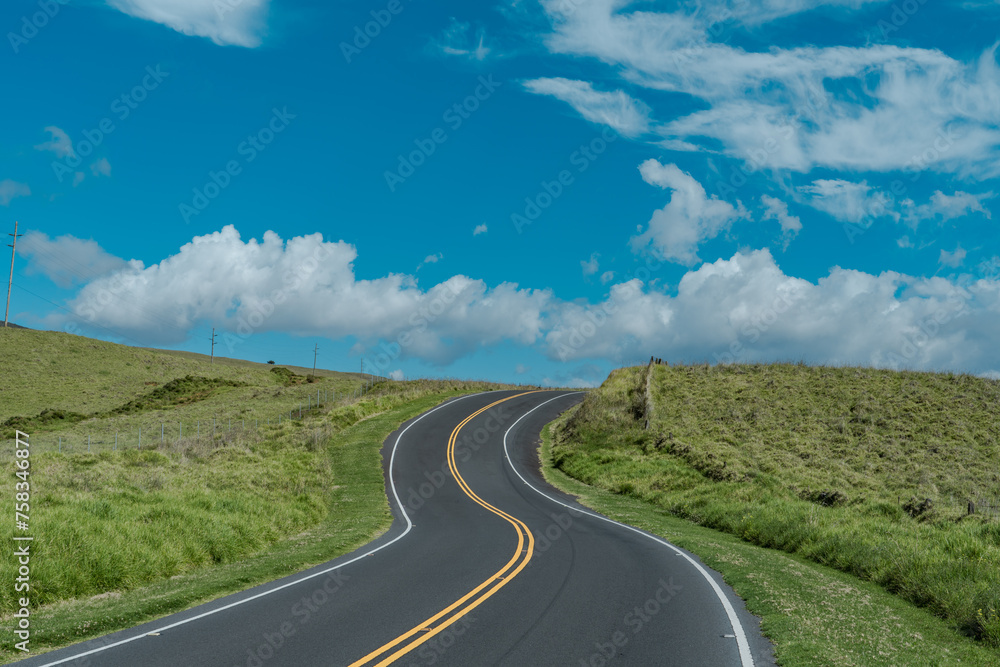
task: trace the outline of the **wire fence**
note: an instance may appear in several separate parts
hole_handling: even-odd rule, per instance
[[[320,388],[301,397],[298,406],[282,412],[273,412],[266,416],[251,417],[226,415],[202,419],[148,422],[119,429],[110,421],[103,428],[82,432],[75,430],[71,432],[28,434],[32,452],[95,453],[106,451],[151,449],[170,443],[176,443],[193,438],[225,438],[234,433],[300,420],[312,410],[359,399],[369,392],[386,378],[374,377],[350,391],[336,392],[326,388]],[[0,440],[0,461],[15,457],[16,438]]]
[[[983,496],[974,496],[973,498],[960,500],[952,496],[947,501],[947,507],[954,513],[963,513],[969,515],[976,515],[988,518],[996,519],[1000,519],[1000,497],[996,497],[992,498]]]

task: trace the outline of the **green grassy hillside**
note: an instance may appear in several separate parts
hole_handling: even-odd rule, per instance
[[[136,447],[143,429],[143,444],[159,441],[162,427],[164,440],[176,440],[182,435],[210,431],[214,419],[219,432],[228,431],[234,423],[239,427],[263,423],[315,403],[318,396],[322,401],[354,392],[365,384],[361,375],[350,373],[305,369],[218,358],[211,364],[208,356],[124,346],[57,332],[0,329],[2,364],[0,376],[0,426],[11,432],[0,435],[0,456],[9,455],[14,427],[30,433],[41,449],[87,450],[88,438],[93,452],[115,447],[116,433],[120,447]]]
[[[786,550],[876,583],[950,621],[958,631],[1000,647],[1000,520],[989,512],[985,502],[1000,495],[1000,430],[997,419],[1000,382],[967,376],[785,365],[653,367],[616,370],[554,434],[553,461],[559,469],[588,484],[645,500],[673,513],[763,546]],[[967,516],[969,499],[980,502],[974,514]]]
[[[0,423],[15,415],[34,415],[47,408],[65,410],[86,414],[111,410],[158,386],[180,377],[191,375],[224,379],[259,387],[271,387],[279,384],[270,373],[271,365],[217,357],[211,366],[208,356],[125,346],[63,333],[20,329],[0,329],[0,354],[3,372],[0,376]],[[355,375],[318,371],[317,375],[351,381]]]

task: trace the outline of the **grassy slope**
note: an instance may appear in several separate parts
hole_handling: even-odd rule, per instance
[[[130,347],[62,333],[0,329],[0,348],[3,360],[0,375],[0,424],[15,416],[34,418],[44,410],[60,410],[87,415],[83,420],[56,421],[29,431],[42,448],[55,448],[61,436],[64,448],[86,449],[88,434],[95,449],[112,448],[117,432],[120,446],[136,446],[140,427],[144,431],[143,443],[159,439],[161,423],[167,440],[178,438],[182,421],[185,435],[210,428],[212,418],[218,419],[219,429],[228,428],[230,419],[236,424],[268,421],[315,400],[317,390],[328,396],[353,391],[363,384],[358,374],[317,370],[317,382],[287,386],[271,365],[217,358],[212,366],[205,355]],[[195,400],[174,405],[148,406],[118,414],[107,414],[143,397],[149,397],[172,381],[191,375],[234,383],[241,386],[221,386]],[[12,444],[6,441],[0,451],[9,453]],[[13,433],[2,433],[0,440],[11,438]],[[291,367],[298,374],[312,370]]]
[[[278,386],[269,371],[273,366],[239,360],[216,358],[213,366],[208,364],[208,356],[125,346],[58,332],[0,329],[0,347],[4,372],[0,376],[0,423],[14,415],[34,415],[46,408],[57,408],[86,414],[111,410],[133,399],[154,387],[180,377],[195,375],[233,380],[257,387]],[[318,371],[318,375],[355,381],[355,375]]]
[[[646,501],[673,514],[740,537],[749,542],[790,552],[868,580],[949,620],[955,629],[1000,647],[1000,523],[980,517],[957,519],[957,508],[946,506],[949,495],[988,493],[994,486],[1000,457],[991,416],[1000,390],[996,382],[959,376],[773,365],[769,366],[653,367],[650,382],[652,402],[646,405],[646,369],[620,369],[586,399],[578,413],[556,432],[553,458],[557,468],[588,484]],[[913,519],[902,507],[910,496],[930,497],[934,508]]]

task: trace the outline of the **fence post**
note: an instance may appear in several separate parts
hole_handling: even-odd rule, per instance
[[[164,423],[161,422],[161,443],[165,442],[164,441]]]

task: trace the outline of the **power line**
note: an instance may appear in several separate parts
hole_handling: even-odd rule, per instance
[[[99,328],[115,336],[131,342],[138,346],[142,346],[142,343],[125,335],[118,331],[97,324],[89,321],[75,313],[68,308],[39,295],[18,284],[18,289],[64,311],[87,326]]]
[[[215,328],[213,327],[212,331],[211,342],[212,346],[211,347],[211,360],[210,365],[214,365],[214,349],[216,338]]]
[[[314,353],[313,375],[315,375],[316,369],[316,365],[318,354],[318,342],[315,346]]]
[[[187,330],[177,325],[174,320],[159,316],[159,310],[149,300],[136,298],[135,292],[127,290],[129,298],[122,294],[123,289],[113,283],[117,280],[129,280],[133,274],[126,274],[125,269],[117,269],[111,273],[100,271],[79,261],[73,257],[51,248],[45,250],[35,247],[22,249],[22,255],[27,254],[33,260],[37,257],[45,257],[65,270],[72,281],[79,280],[89,284],[105,278],[111,281],[109,287],[103,288],[99,295],[102,299],[106,296],[114,299],[127,308],[131,314],[139,314],[151,323],[158,323],[162,326],[187,334]],[[43,268],[41,272],[58,284],[55,276],[50,276]],[[108,304],[101,302],[101,310]],[[20,271],[19,276],[26,277]]]

